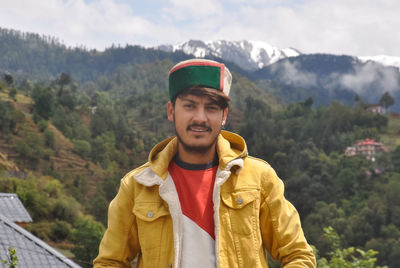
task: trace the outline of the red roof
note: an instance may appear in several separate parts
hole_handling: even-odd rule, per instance
[[[379,144],[381,143],[376,143],[374,140],[367,138],[363,141],[358,143],[359,147],[361,145],[374,145]]]

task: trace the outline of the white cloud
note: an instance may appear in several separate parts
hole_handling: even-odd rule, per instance
[[[400,25],[400,17],[397,12],[400,8],[400,1],[394,0],[369,1],[359,0],[337,0],[333,1],[317,0],[187,0],[171,0],[167,1],[155,0],[156,4],[129,0],[44,0],[37,1],[22,0],[0,0],[0,27],[4,27],[56,36],[70,45],[83,44],[90,48],[103,48],[112,44],[123,44],[157,45],[165,43],[175,44],[192,38],[206,40],[224,39],[231,40],[253,39],[266,41],[277,47],[293,47],[305,53],[323,52],[327,53],[371,56],[381,54],[400,56],[400,36],[397,32]],[[152,8],[143,8],[144,4]]]
[[[300,68],[297,63],[292,63],[288,61],[284,61],[283,65],[272,65],[271,72],[280,74],[280,80],[284,83],[291,85],[303,87],[315,87],[317,84],[317,78],[316,74],[305,71]]]
[[[183,1],[179,0],[170,0],[168,5],[164,8],[164,12],[168,15],[173,16],[174,20],[178,20],[194,21],[198,20],[203,21],[208,18],[214,16],[218,16],[222,15],[223,9],[219,1],[217,0],[187,0]]]
[[[328,1],[320,0],[308,0],[292,5],[288,5],[289,1],[282,1],[279,5],[276,0],[263,5],[241,5],[232,17],[239,21],[242,35],[251,36],[246,38],[258,38],[270,42],[274,45],[281,47],[291,46],[308,53],[317,52],[326,52],[338,54],[366,55],[387,54],[394,55],[399,54],[400,36],[396,34],[400,25],[400,17],[396,13],[400,8],[400,2],[396,0],[380,2],[375,1],[347,0]],[[220,31],[227,32],[226,28]],[[236,25],[235,20],[231,24]]]
[[[339,81],[343,86],[352,90],[360,94],[365,92],[366,88],[369,88],[372,83],[375,83],[374,92],[372,93],[376,96],[381,96],[385,92],[393,93],[397,91],[400,87],[398,79],[398,71],[393,68],[387,68],[383,69],[379,67],[379,66],[372,62],[368,62],[364,65],[356,67],[354,73],[341,76]]]
[[[114,1],[102,0],[90,2],[86,2],[83,0],[51,0],[31,1],[15,0],[7,2],[7,9],[0,9],[0,27],[12,28],[23,31],[35,32],[58,37],[68,45],[84,45],[90,48],[104,49],[114,43],[119,43],[123,44],[128,42],[132,44],[145,43],[147,39],[154,39],[154,35],[161,31],[151,22],[139,16],[134,15],[130,6],[125,4]]]
[[[334,90],[340,88],[346,89],[356,93],[363,97],[366,101],[375,102],[386,92],[394,95],[398,92],[400,87],[399,74],[397,68],[382,68],[382,66],[374,62],[367,62],[363,64],[355,65],[354,71],[342,74],[340,73],[332,73],[326,76],[318,76],[314,73],[310,73],[302,68],[296,63],[285,61],[283,64],[271,66],[271,72],[279,76],[280,81],[285,84],[308,88],[319,88],[323,85],[324,90]]]

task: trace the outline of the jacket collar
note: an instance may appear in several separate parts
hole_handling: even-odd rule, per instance
[[[152,171],[161,178],[165,180],[168,174],[168,167],[170,162],[175,155],[177,151],[178,146],[178,142],[177,137],[172,137],[165,140],[154,146],[149,155],[148,160],[149,165]]]
[[[148,185],[159,184],[161,183],[160,179],[165,180],[168,174],[168,167],[170,162],[176,153],[178,145],[178,141],[176,137],[171,137],[157,144],[151,151],[149,155],[148,162],[151,170],[142,172],[147,174],[139,174],[135,177],[141,181],[143,181],[137,177],[146,178],[146,182],[142,184]],[[247,148],[244,139],[238,135],[227,131],[222,131],[218,138],[217,145],[217,152],[219,159],[219,170],[228,171],[235,167],[235,172],[239,172],[243,165],[243,158],[247,157]]]
[[[248,154],[246,144],[243,138],[237,134],[231,132],[225,131],[221,131],[217,143],[217,152],[219,159],[219,168],[222,170],[231,170],[232,167],[237,166],[237,164],[231,164],[234,163],[239,163],[236,161],[232,162],[233,160],[240,159],[244,159]],[[238,167],[240,170],[242,167],[242,163]]]

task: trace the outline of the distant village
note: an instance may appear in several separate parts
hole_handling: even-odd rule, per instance
[[[366,138],[366,139],[358,142],[352,146],[348,146],[345,150],[345,155],[349,157],[356,156],[356,155],[365,156],[369,160],[374,162],[377,155],[384,152],[389,152],[385,146],[382,142],[378,142],[372,139]],[[387,109],[380,105],[376,104],[377,105],[370,105],[367,109],[369,112],[383,115],[387,113]],[[398,117],[398,114],[391,114],[391,116]]]
[[[377,142],[371,139],[367,138],[366,139],[357,143],[352,146],[347,147],[345,151],[345,155],[350,157],[358,155],[365,156],[368,160],[375,161],[375,159],[376,155],[382,152],[387,152],[387,149],[382,142]]]

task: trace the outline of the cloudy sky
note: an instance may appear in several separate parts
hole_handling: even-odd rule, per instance
[[[400,1],[396,0],[262,0],[108,0],[0,0],[0,27],[54,36],[68,46],[81,46],[102,50],[112,44],[154,46],[167,43],[176,44],[190,39],[211,40],[262,40],[280,48],[293,47],[304,53],[327,53],[363,56],[383,55],[400,56]]]

